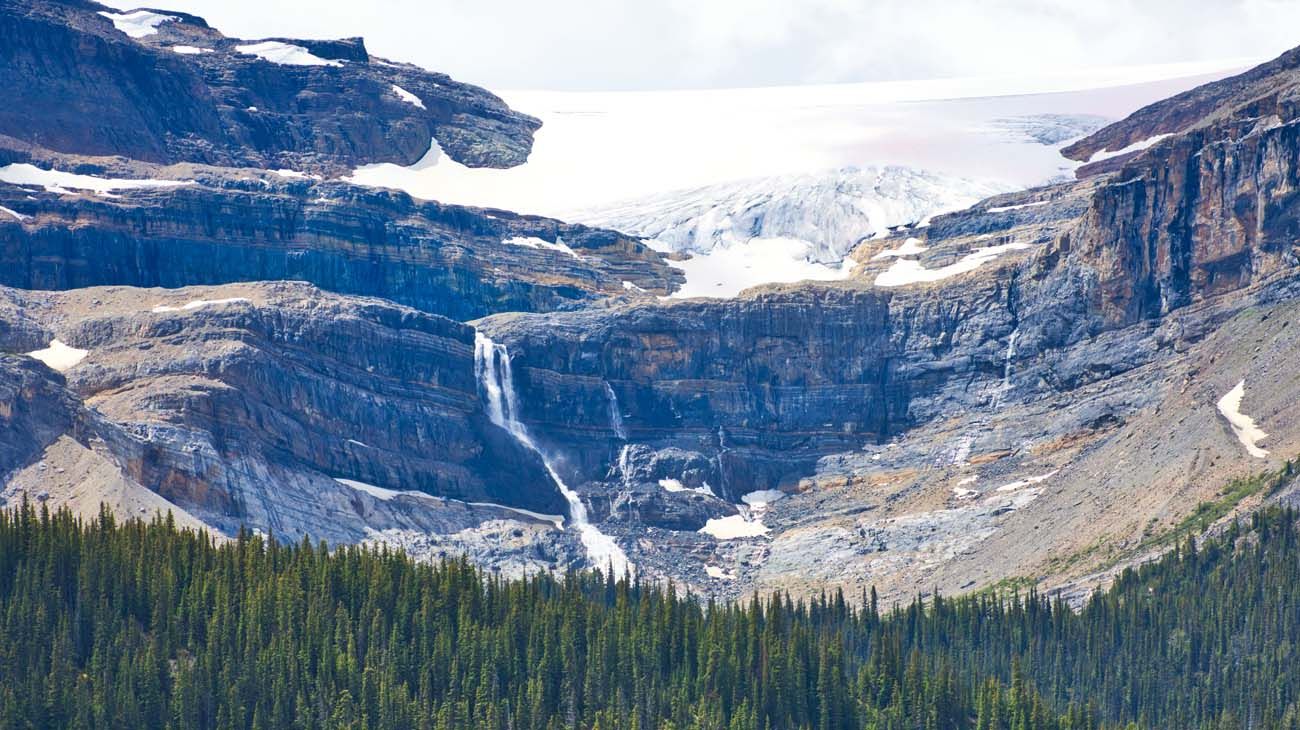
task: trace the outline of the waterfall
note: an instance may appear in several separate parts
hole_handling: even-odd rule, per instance
[[[602,571],[611,565],[616,575],[632,575],[634,570],[625,553],[614,540],[589,522],[587,511],[578,494],[568,487],[556,470],[549,456],[534,441],[520,418],[520,410],[514,386],[509,355],[504,345],[497,344],[483,334],[475,332],[475,373],[483,391],[488,416],[492,423],[505,430],[520,444],[540,457],[547,471],[568,504],[570,525],[577,530],[592,564]]]
[[[625,490],[628,488],[630,480],[630,445],[624,444],[620,451],[618,463],[618,468],[620,472],[623,486]]]
[[[608,402],[609,414],[611,427],[619,440],[624,441],[628,441],[628,435],[623,420],[616,393],[609,382],[605,380],[604,387]]]
[[[1009,334],[1007,348],[1004,358],[1003,379],[998,390],[994,395],[992,402],[993,411],[999,410],[1006,395],[1011,389],[1011,378],[1013,370],[1013,361],[1016,354],[1016,343],[1019,336],[1019,328],[1017,327]]]
[[[1019,336],[1019,329],[1017,326],[1010,334],[1008,340],[1008,345],[1004,361],[1004,387],[1009,387],[1012,372],[1013,360],[1016,354],[1016,342]]]

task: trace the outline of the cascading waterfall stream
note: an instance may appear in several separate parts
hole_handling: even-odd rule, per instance
[[[1001,406],[1005,397],[1012,388],[1011,379],[1013,372],[1013,361],[1016,354],[1016,343],[1020,333],[1018,326],[1009,334],[1007,348],[1004,358],[1004,370],[1002,382],[993,399],[993,410],[998,410]]]
[[[569,506],[569,522],[578,532],[591,563],[602,571],[612,566],[615,575],[633,575],[634,567],[622,549],[614,540],[589,522],[587,511],[578,494],[568,487],[556,470],[547,454],[534,441],[520,418],[520,410],[514,386],[509,355],[505,346],[495,343],[483,334],[475,332],[475,372],[484,394],[488,416],[492,423],[508,432],[517,442],[538,455]]]
[[[608,402],[611,427],[619,440],[624,441],[628,441],[628,435],[623,420],[616,393],[609,382],[605,380],[604,387]]]

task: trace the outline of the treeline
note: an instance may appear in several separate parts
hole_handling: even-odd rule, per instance
[[[1123,578],[1079,613],[1037,597],[937,599],[880,616],[870,596],[851,607],[840,594],[802,602],[779,596],[724,605],[704,604],[675,590],[584,573],[510,580],[483,574],[462,560],[422,566],[387,550],[280,544],[249,535],[221,545],[166,521],[117,523],[107,512],[90,524],[27,507],[0,514],[0,728],[346,728],[671,729],[1090,730],[1101,727],[1298,729],[1295,705],[1300,669],[1294,654],[1300,619],[1300,549],[1291,513],[1271,513],[1195,550],[1190,546]]]

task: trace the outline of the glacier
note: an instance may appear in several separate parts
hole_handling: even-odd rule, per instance
[[[567,217],[575,221],[605,227],[652,240],[663,250],[680,253],[703,253],[756,239],[787,238],[810,243],[805,259],[814,263],[837,264],[864,238],[903,224],[921,224],[936,212],[965,208],[985,198],[1017,189],[1013,184],[948,176],[902,166],[849,167],[822,172],[766,177],[666,193],[604,207],[570,212]]]
[[[506,103],[543,121],[527,163],[510,169],[471,168],[448,159],[432,139],[429,154],[409,168],[387,163],[360,167],[348,178],[354,183],[399,189],[419,198],[538,214],[617,230],[643,238],[686,274],[686,282],[673,297],[733,297],[745,288],[766,283],[848,278],[845,256],[858,242],[901,225],[922,225],[931,216],[965,207],[991,195],[1023,189],[1072,175],[1078,164],[1059,155],[1062,146],[1149,103],[1230,73],[1237,68],[1223,63],[1101,69],[1065,76],[953,79],[745,89],[624,92],[501,91]]]

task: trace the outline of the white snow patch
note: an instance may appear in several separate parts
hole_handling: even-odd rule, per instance
[[[364,492],[382,501],[388,501],[403,495],[402,491],[387,489],[370,484],[354,480],[341,478],[335,478],[337,482],[353,489]]]
[[[667,261],[670,265],[683,271],[687,282],[669,297],[675,299],[699,297],[730,298],[751,287],[769,283],[785,283],[809,280],[820,281],[841,280],[847,278],[852,270],[849,259],[837,267],[810,261],[809,256],[812,246],[807,241],[785,238],[756,238],[746,242],[715,248],[704,254],[696,254],[683,261]],[[654,241],[645,241],[654,250],[664,251],[665,247]]]
[[[1031,248],[1030,244],[1022,243],[1009,243],[995,246],[977,249],[953,264],[936,269],[926,269],[921,262],[911,259],[899,259],[886,271],[878,275],[875,280],[875,285],[885,287],[893,287],[919,283],[932,283],[975,270],[1006,252]]]
[[[1171,136],[1170,134],[1159,134],[1129,145],[1117,151],[1100,150],[1094,153],[1088,160],[1089,163],[1097,162],[1146,149]]]
[[[534,236],[517,236],[503,240],[504,244],[530,248],[554,251],[565,254],[579,260],[584,259],[558,236],[556,242],[550,242]]]
[[[228,298],[213,300],[197,300],[191,301],[179,307],[166,305],[157,305],[152,308],[151,312],[156,313],[161,313],[185,311],[189,311],[210,306],[216,306],[237,303],[246,303],[251,300],[243,297]]]
[[[977,490],[959,487],[951,489],[954,495],[957,499],[971,499],[978,496],[981,493]]]
[[[1043,200],[1041,201],[1035,201],[1027,203],[1015,205],[988,208],[986,212],[993,213],[1000,213],[1023,209],[1045,205],[1051,201]]]
[[[0,206],[0,212],[8,215],[21,222],[29,219],[31,217],[19,213],[6,207]]]
[[[117,30],[132,38],[143,38],[157,33],[159,27],[163,22],[179,20],[174,16],[165,15],[146,10],[137,10],[126,13],[115,13],[101,10],[98,14],[110,20]]]
[[[1241,404],[1244,397],[1244,378],[1217,402],[1217,409],[1229,423],[1237,438],[1245,448],[1250,456],[1257,458],[1266,458],[1270,452],[1259,447],[1257,443],[1268,435],[1260,429],[1252,417],[1242,414],[1240,410]]]
[[[471,506],[501,509],[519,514],[538,520],[552,523],[558,528],[562,527],[563,517],[558,515],[551,515],[489,502],[467,502],[439,497],[423,492],[408,490],[393,490],[354,480],[342,478],[334,478],[337,482],[353,489],[364,492],[382,501],[389,501],[401,497],[405,497],[441,503],[452,502],[457,502]]]
[[[958,486],[963,486],[974,483],[979,480],[977,475],[972,475],[962,479],[958,482]]]
[[[710,535],[720,540],[727,540],[743,538],[764,536],[770,531],[760,520],[748,520],[742,515],[737,514],[723,518],[710,518],[698,532]]]
[[[319,177],[317,176],[290,169],[273,169],[268,171],[280,177],[291,179],[319,179]]]
[[[721,580],[735,580],[736,576],[722,568],[717,566],[705,566],[705,573],[711,578]]]
[[[408,91],[397,85],[393,84],[391,88],[396,95],[404,101],[421,109],[427,108],[421,99],[413,93]]]
[[[125,179],[107,178],[43,169],[27,163],[17,163],[0,167],[0,182],[26,186],[39,185],[48,191],[61,194],[67,194],[69,189],[94,191],[103,194],[118,190],[132,189],[173,187],[193,184],[192,182],[143,179]]]
[[[1008,492],[1015,491],[1024,487],[1038,484],[1054,476],[1060,470],[1054,470],[1042,475],[1028,477],[1022,480],[1018,480],[1001,486],[996,489],[997,492]]]
[[[928,250],[922,243],[920,239],[913,237],[906,239],[902,245],[896,249],[881,251],[871,258],[874,260],[878,260],[891,257],[906,257],[918,255]]]
[[[785,493],[779,490],[758,490],[747,493],[741,497],[743,503],[753,506],[765,505],[779,500],[787,496]]]
[[[645,293],[646,290],[630,281],[624,280],[622,284],[624,290],[630,291],[638,293]]]
[[[74,348],[69,346],[57,339],[53,339],[47,348],[30,352],[25,354],[42,362],[52,369],[61,372],[68,370],[82,361],[88,355],[88,350]]]
[[[236,51],[243,54],[256,56],[266,61],[282,65],[309,66],[343,66],[341,61],[323,59],[314,55],[304,47],[277,41],[263,41],[258,43],[236,46]]]
[[[173,52],[183,55],[196,55],[215,52],[211,49],[185,45],[176,45],[172,47]]]
[[[487,502],[466,502],[472,506],[498,508],[544,521],[554,524],[557,529],[563,529],[564,516],[560,515],[547,514],[510,506]]]
[[[707,484],[701,487],[697,488],[686,487],[680,480],[671,478],[659,479],[659,486],[666,491],[675,493],[678,492],[688,491],[711,496],[716,496]]]

